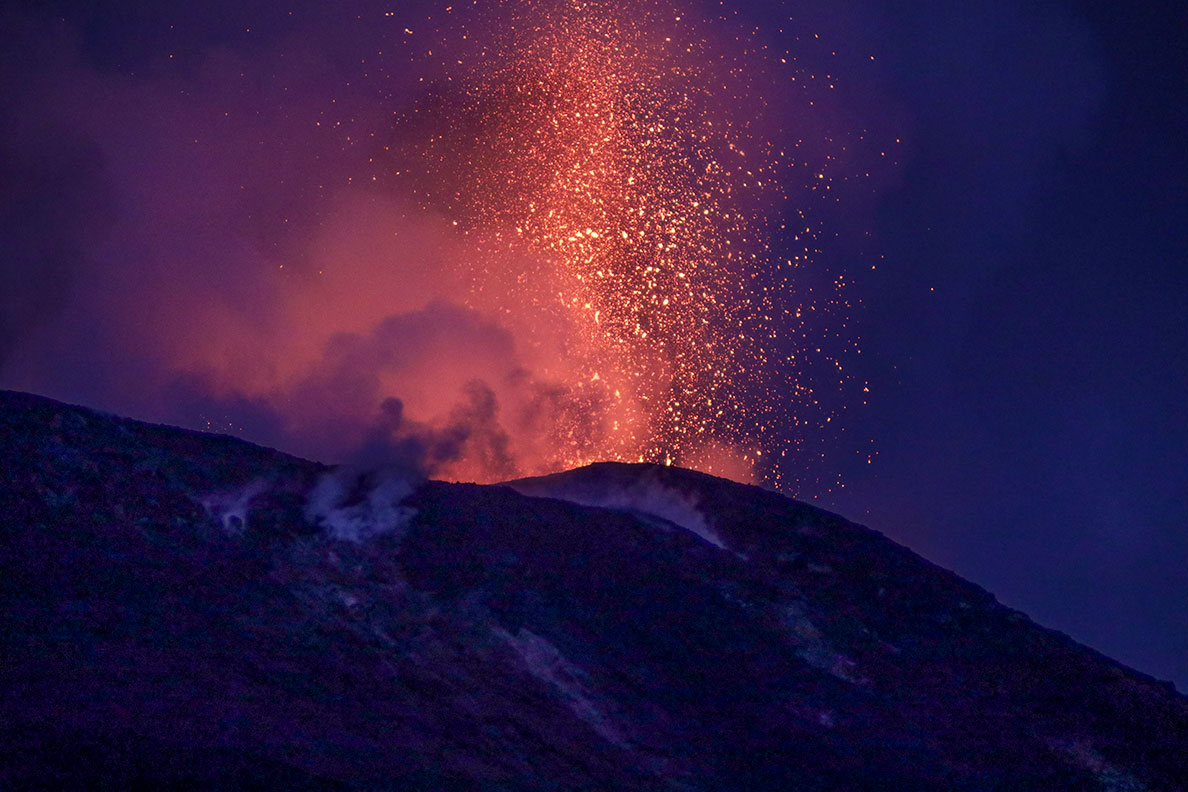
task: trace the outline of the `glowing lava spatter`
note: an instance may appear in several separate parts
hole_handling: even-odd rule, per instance
[[[422,139],[412,134],[411,162],[426,204],[448,213],[482,251],[473,301],[486,309],[537,313],[543,325],[566,328],[564,349],[545,374],[567,381],[587,420],[555,428],[555,462],[559,467],[600,459],[664,461],[720,472],[722,450],[779,484],[787,466],[782,462],[805,423],[827,420],[806,374],[804,312],[816,308],[793,288],[791,273],[813,251],[810,245],[780,258],[771,244],[793,177],[811,165],[786,155],[759,130],[766,101],[752,79],[768,65],[759,45],[745,41],[731,57],[701,33],[701,23],[664,0],[508,0],[495,2],[441,39],[447,70],[407,123],[415,129],[418,114],[439,131]],[[824,179],[823,163],[813,163],[812,179]]]

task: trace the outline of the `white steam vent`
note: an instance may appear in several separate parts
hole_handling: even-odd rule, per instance
[[[397,470],[363,471],[341,467],[322,476],[308,496],[305,512],[306,519],[321,526],[330,539],[359,543],[381,535],[402,534],[415,515],[415,510],[401,505],[402,501],[414,491],[414,484],[407,475]]]
[[[242,535],[246,529],[250,505],[255,498],[267,489],[267,482],[261,479],[257,479],[240,488],[206,495],[197,499],[209,516],[219,521],[224,531],[233,535]]]

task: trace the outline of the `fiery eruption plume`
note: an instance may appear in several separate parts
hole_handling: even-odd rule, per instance
[[[819,310],[814,296],[798,290],[792,275],[814,252],[815,231],[805,209],[789,210],[788,195],[828,190],[828,155],[813,164],[780,147],[764,116],[781,64],[793,83],[798,72],[770,54],[752,30],[727,41],[710,38],[708,23],[664,0],[626,4],[618,0],[509,0],[437,27],[430,51],[442,54],[443,71],[402,125],[408,174],[426,207],[445,212],[478,250],[471,304],[492,313],[531,313],[540,328],[562,328],[563,342],[539,373],[569,383],[577,409],[552,430],[553,465],[566,466],[602,459],[669,462],[739,475],[739,464],[779,484],[806,429],[831,421],[841,405],[823,408],[815,391],[822,379],[805,366],[829,365],[833,384],[843,390],[848,380],[840,361],[807,349],[806,314]],[[776,250],[776,237],[797,248]]]

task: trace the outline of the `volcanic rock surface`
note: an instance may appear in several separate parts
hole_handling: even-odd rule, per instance
[[[771,492],[675,468],[608,463],[496,487],[419,481],[398,472],[328,468],[230,438],[152,426],[17,393],[0,394],[0,788],[109,788],[491,790],[1175,790],[1188,788],[1188,698],[997,603],[992,595],[870,530]]]

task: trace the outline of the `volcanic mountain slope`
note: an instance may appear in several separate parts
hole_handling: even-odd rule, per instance
[[[331,469],[229,438],[141,424],[23,394],[0,393],[0,655],[0,788],[250,788],[488,790],[570,789],[789,790],[1172,790],[1188,788],[1188,698],[998,604],[991,595],[866,528],[767,491],[673,468],[609,463],[497,487],[417,481],[390,472]]]

